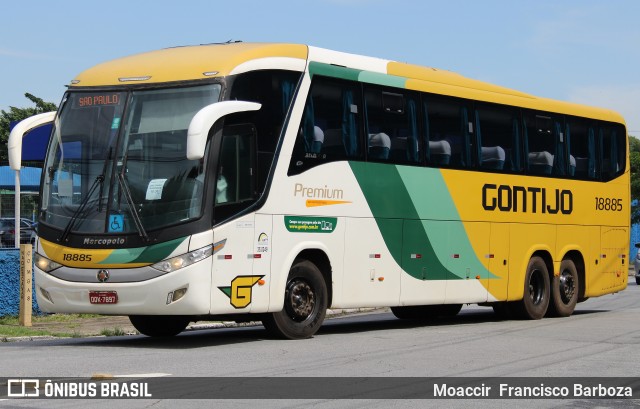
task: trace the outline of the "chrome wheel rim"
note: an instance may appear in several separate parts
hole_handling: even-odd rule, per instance
[[[573,276],[570,271],[565,269],[561,273],[559,277],[559,293],[563,303],[565,304],[569,304],[573,297],[575,293],[575,281]]]

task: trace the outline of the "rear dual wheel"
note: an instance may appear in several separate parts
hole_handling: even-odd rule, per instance
[[[565,317],[570,316],[573,312],[577,303],[579,284],[579,279],[576,266],[572,260],[566,259],[561,262],[559,274],[550,279],[546,264],[541,257],[535,256],[530,259],[525,278],[524,298],[515,305],[521,317],[527,319],[540,319],[546,315]],[[512,304],[504,304],[508,307]]]
[[[570,316],[573,312],[577,303],[578,297],[578,286],[579,280],[576,267],[572,260],[566,259],[561,262],[559,275],[553,277],[551,284],[551,297],[549,309],[549,314],[554,316],[563,317]]]

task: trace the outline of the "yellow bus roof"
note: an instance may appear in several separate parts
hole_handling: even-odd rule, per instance
[[[99,64],[80,73],[71,83],[70,87],[86,87],[124,85],[128,83],[148,84],[185,81],[227,76],[243,64],[262,59],[277,58],[296,60],[305,63],[310,57],[310,47],[306,45],[277,43],[238,43],[212,44],[169,48],[128,56]],[[468,78],[453,72],[415,65],[348,54],[311,47],[315,50],[319,50],[320,62],[361,70],[376,72],[406,79],[403,84],[405,88],[490,102],[513,105],[528,108],[583,116],[624,123],[623,117],[613,111],[538,97],[508,88]],[[269,61],[255,66],[263,68],[269,66]],[[356,62],[357,67],[351,67],[347,62]],[[300,71],[305,66],[298,64]]]
[[[229,75],[235,67],[245,62],[256,59],[274,57],[286,57],[306,60],[308,48],[304,45],[288,44],[244,43],[231,43],[176,47],[147,52],[113,60],[99,64],[80,73],[72,82],[72,86],[101,86],[122,85],[128,82],[142,83],[146,84],[193,80]]]

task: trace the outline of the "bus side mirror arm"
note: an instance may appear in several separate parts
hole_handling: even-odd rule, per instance
[[[222,101],[206,106],[196,113],[189,124],[187,135],[187,144],[186,155],[189,160],[198,160],[203,158],[209,132],[215,122],[227,115],[235,113],[260,110],[261,104],[253,102],[241,101]]]
[[[22,139],[24,135],[35,128],[54,121],[56,113],[57,112],[53,111],[32,116],[21,121],[12,129],[8,139],[8,158],[11,169],[16,170],[20,170],[21,166],[22,150]]]

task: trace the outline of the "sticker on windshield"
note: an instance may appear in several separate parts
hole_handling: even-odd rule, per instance
[[[157,200],[161,199],[164,185],[168,179],[152,179],[149,183],[146,193],[145,200]]]
[[[73,195],[73,184],[72,179],[68,178],[62,178],[58,180],[58,196],[61,197],[72,197]]]
[[[119,214],[111,214],[113,215],[109,215],[109,232],[120,232],[124,231],[124,219],[123,215]]]

